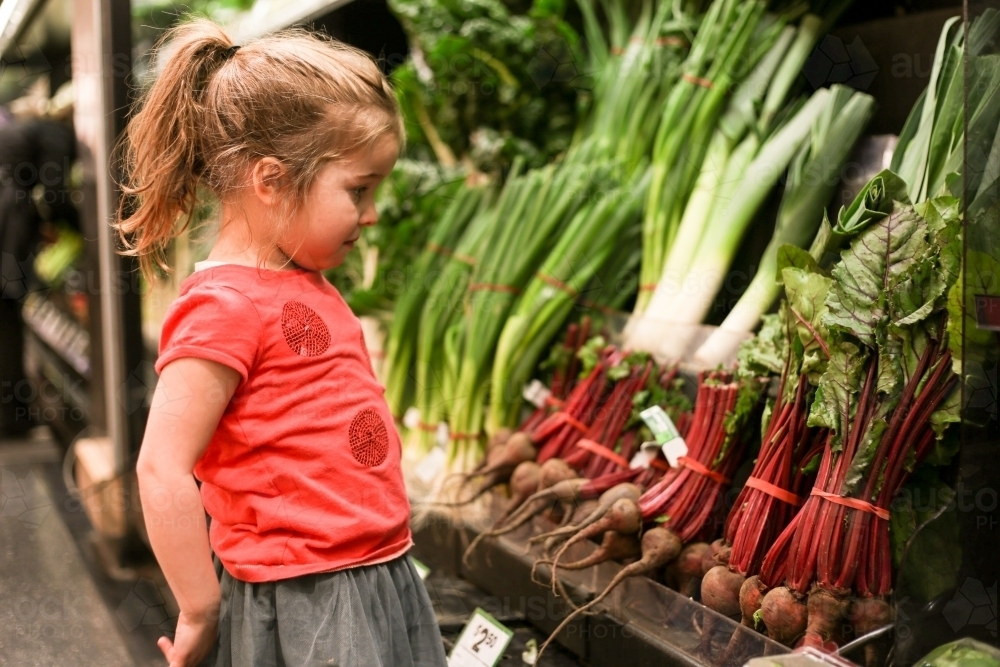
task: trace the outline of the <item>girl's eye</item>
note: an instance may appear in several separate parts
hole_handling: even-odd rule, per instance
[[[366,185],[361,187],[355,188],[351,191],[355,199],[359,200],[363,194],[367,189]]]

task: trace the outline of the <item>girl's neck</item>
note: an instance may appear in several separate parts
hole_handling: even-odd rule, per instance
[[[265,235],[247,222],[247,215],[238,215],[232,206],[222,204],[221,223],[218,237],[206,260],[277,270],[294,270],[299,268],[281,248],[275,247],[266,250],[258,240]]]

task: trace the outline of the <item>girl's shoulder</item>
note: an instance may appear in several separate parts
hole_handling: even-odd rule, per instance
[[[258,318],[268,319],[272,317],[283,319],[304,308],[322,313],[324,319],[331,318],[338,320],[355,317],[340,294],[321,273],[302,269],[275,270],[235,264],[195,265],[199,268],[183,282],[178,301],[211,294],[215,299],[242,301],[244,307],[251,306]]]

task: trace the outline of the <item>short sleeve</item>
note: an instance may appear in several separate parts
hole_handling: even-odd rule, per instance
[[[228,287],[213,285],[199,285],[183,294],[169,308],[162,329],[159,353],[155,366],[157,374],[170,362],[179,358],[198,358],[216,362],[235,369],[246,382],[260,348],[262,328],[256,309],[246,296]]]

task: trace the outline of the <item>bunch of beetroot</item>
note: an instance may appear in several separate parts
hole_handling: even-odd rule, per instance
[[[578,505],[586,501],[598,501],[576,517],[577,523],[590,524],[617,499],[624,496],[636,500],[644,487],[656,481],[669,467],[661,455],[651,466],[632,468],[630,464],[642,438],[635,414],[651,402],[662,401],[669,393],[679,394],[676,369],[659,369],[647,355],[628,355],[596,336],[567,357],[575,360],[565,364],[565,372],[554,375],[553,396],[502,443],[498,439],[488,451],[486,464],[472,474],[485,477],[476,494],[483,492],[485,484],[495,485],[506,473],[512,497],[491,530],[481,533],[466,550],[466,559],[482,540],[511,532],[546,510],[557,510],[549,516],[563,518],[563,529],[571,528]],[[572,350],[572,343],[581,341],[587,326],[570,330],[565,347]],[[551,538],[553,545],[570,533],[561,529],[541,538]],[[676,408],[683,408],[684,400],[676,396],[667,401]],[[582,364],[581,378],[574,380],[577,360]],[[565,397],[558,396],[564,387],[573,387]]]
[[[702,541],[711,535],[720,516],[723,498],[754,430],[746,427],[759,412],[762,384],[756,380],[740,381],[731,373],[720,371],[701,375],[689,430],[685,436],[688,452],[679,461],[679,466],[669,471],[637,499],[624,494],[614,499],[591,517],[556,551],[550,562],[554,589],[559,569],[578,569],[612,558],[639,557],[619,572],[599,595],[564,619],[543,646],[543,650],[566,625],[604,600],[617,585],[628,577],[650,574],[675,562],[689,571],[680,573],[682,590],[685,586],[684,575],[691,583],[700,579],[702,558],[707,545]],[[576,563],[564,564],[559,561],[570,546],[587,539],[599,539],[601,546],[589,557]]]
[[[892,562],[888,520],[891,501],[914,469],[931,456],[947,425],[957,420],[958,397],[947,328],[948,317],[961,318],[960,312],[948,313],[948,297],[959,271],[959,219],[956,200],[941,197],[915,206],[895,201],[892,212],[858,236],[828,277],[815,266],[784,270],[794,279],[794,290],[785,276],[788,307],[812,308],[802,317],[825,358],[807,423],[823,441],[822,456],[814,485],[801,508],[768,549],[758,575],[746,579],[740,594],[742,618],[749,625],[764,625],[769,636],[788,645],[802,645],[831,649],[852,634],[859,636],[891,622]],[[873,645],[866,658],[871,665],[881,661]]]
[[[796,267],[783,269],[787,297],[776,314],[766,316],[760,333],[741,347],[739,354],[740,371],[752,377],[777,375],[777,389],[775,399],[765,412],[765,429],[752,471],[734,503],[724,524],[723,537],[712,544],[703,564],[704,578],[701,582],[701,600],[705,605],[723,615],[737,618],[741,616],[740,593],[746,577],[759,573],[764,556],[803,504],[803,494],[808,493],[826,440],[827,430],[808,426],[807,419],[814,395],[814,387],[829,356],[827,345],[817,332],[823,312],[822,299],[806,272]]]

